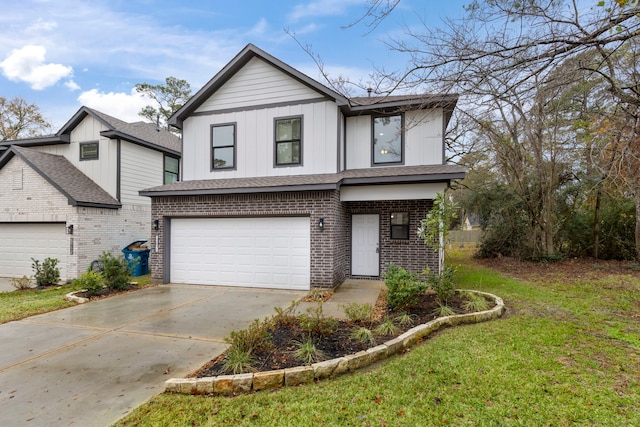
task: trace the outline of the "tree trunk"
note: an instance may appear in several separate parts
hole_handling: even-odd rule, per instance
[[[636,254],[636,258],[639,263],[640,261],[640,188],[635,194],[635,209],[636,213],[635,224],[635,236]]]
[[[594,240],[594,245],[592,254],[595,259],[599,259],[599,249],[600,233],[601,229],[600,224],[600,218],[601,190],[600,185],[598,185],[596,196],[596,200],[594,212],[594,226],[593,230]],[[637,241],[637,225],[636,223],[636,243]]]

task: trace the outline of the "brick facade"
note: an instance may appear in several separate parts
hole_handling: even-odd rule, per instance
[[[383,275],[388,264],[393,263],[413,272],[420,273],[428,266],[432,271],[438,271],[438,257],[437,253],[426,247],[422,239],[417,236],[417,229],[421,221],[433,205],[433,200],[390,200],[386,201],[374,201],[346,202],[346,211],[350,214],[380,214],[380,268]],[[409,240],[399,240],[391,239],[390,216],[394,212],[409,212]],[[346,254],[350,265],[351,249],[351,242],[349,238]],[[350,235],[350,219],[347,228],[347,235]]]
[[[311,234],[310,238],[311,256],[311,288],[334,288],[350,277],[351,252],[351,215],[359,213],[376,213],[380,215],[380,261],[382,273],[390,262],[419,273],[427,266],[437,270],[437,254],[427,249],[416,233],[417,226],[433,203],[429,200],[341,202],[339,191],[326,191],[315,191],[187,196],[171,196],[153,197],[152,210],[152,220],[158,220],[159,229],[152,231],[150,265],[153,279],[169,281],[164,265],[165,249],[165,231],[172,218],[204,217],[202,218],[285,216],[309,216]],[[410,240],[390,240],[390,212],[410,212]],[[317,224],[320,218],[324,218],[324,229],[320,230]]]

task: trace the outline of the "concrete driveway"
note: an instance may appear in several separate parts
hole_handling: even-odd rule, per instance
[[[231,331],[245,327],[255,319],[273,315],[275,306],[286,307],[305,292],[187,285],[164,285],[0,325],[0,425],[13,426],[108,426],[162,390],[166,379],[186,375],[225,350],[224,338]]]

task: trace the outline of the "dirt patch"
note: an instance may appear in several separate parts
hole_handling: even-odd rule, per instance
[[[568,283],[584,280],[595,280],[612,275],[628,275],[640,279],[640,263],[629,261],[598,260],[591,258],[572,258],[551,263],[547,262],[536,262],[524,261],[508,257],[500,257],[489,259],[475,259],[474,261],[481,265],[518,279],[530,281],[546,281],[561,280]]]

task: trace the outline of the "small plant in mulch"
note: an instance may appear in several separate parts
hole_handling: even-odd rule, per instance
[[[84,290],[74,294],[77,296],[87,298],[103,297],[123,292],[131,289],[131,284],[129,281],[129,276],[130,272],[128,264],[123,256],[117,257],[105,251],[99,258],[100,269],[95,269],[91,265],[86,272],[77,279],[75,279],[73,283]]]

